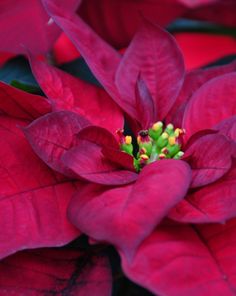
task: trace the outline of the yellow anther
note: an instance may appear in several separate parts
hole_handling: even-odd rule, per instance
[[[165,147],[161,149],[162,154],[166,154],[165,155],[169,153],[168,149],[166,148],[168,147]]]
[[[130,136],[125,136],[125,144],[130,145],[132,142],[132,137]]]
[[[174,132],[174,134],[176,137],[180,137],[178,136],[184,133],[184,130],[179,128],[176,128]]]
[[[137,142],[139,145],[141,141],[141,137],[139,136],[137,136]]]
[[[164,153],[160,153],[162,154],[159,154],[159,158],[162,159],[166,158],[166,155]]]
[[[141,154],[140,157],[142,160],[148,160],[149,159],[148,155],[144,154]]]
[[[146,147],[142,147],[140,150],[140,154],[146,154],[147,152],[148,151],[144,148]]]
[[[161,121],[157,121],[159,122],[154,123],[152,127],[152,130],[156,131],[160,128],[163,127],[163,123]]]
[[[176,137],[172,136],[168,138],[169,145],[172,146],[176,144]]]
[[[170,130],[173,130],[174,128],[173,124],[169,123],[171,124],[169,124],[165,127]]]
[[[165,133],[162,133],[161,137],[164,139],[168,139],[169,136],[167,132],[163,132]]]

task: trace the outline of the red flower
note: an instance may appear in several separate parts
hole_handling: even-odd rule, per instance
[[[55,114],[41,118],[26,129],[26,134],[38,155],[45,156],[48,164],[52,160],[81,177],[94,183],[86,186],[75,195],[69,206],[69,217],[74,224],[93,239],[113,243],[120,252],[124,269],[128,276],[157,294],[164,295],[173,295],[206,294],[209,289],[222,295],[233,295],[235,282],[233,276],[235,272],[227,260],[235,260],[235,248],[225,249],[224,237],[233,243],[234,219],[225,226],[213,225],[193,226],[189,224],[183,225],[178,222],[222,222],[235,216],[236,203],[235,196],[235,120],[236,74],[232,72],[235,68],[235,63],[225,67],[193,72],[185,77],[183,59],[179,50],[171,36],[154,25],[147,22],[135,36],[122,59],[114,50],[101,40],[76,16],[66,18],[56,6],[50,4],[48,8],[56,21],[74,41],[99,80],[117,103],[127,114],[133,130],[144,129],[139,135],[139,154],[133,156],[130,138],[121,136],[120,144],[110,132],[101,127],[86,127],[79,132],[71,149],[62,155],[52,148],[58,144],[51,141],[58,131],[52,129],[48,149],[45,149],[48,138],[42,139],[39,134],[49,130],[48,118],[55,119]],[[166,215],[177,222],[161,221]],[[173,125],[167,122],[174,122],[178,129],[174,129]],[[133,159],[135,167],[139,174],[131,166]],[[126,153],[119,151],[119,144]],[[183,128],[187,131],[182,136]]]
[[[231,295],[235,281],[227,282],[227,276],[233,276],[233,271],[228,263],[224,245],[224,239],[229,239],[229,246],[234,239],[230,227],[235,225],[233,221],[225,226],[213,225],[192,226],[192,224],[183,225],[165,220],[157,227],[165,216],[181,222],[223,222],[235,216],[236,203],[235,196],[235,163],[232,159],[235,155],[235,103],[236,91],[235,86],[236,74],[232,72],[235,68],[235,64],[212,69],[195,71],[184,76],[183,58],[172,37],[154,25],[146,22],[143,27],[136,35],[122,59],[115,51],[102,41],[77,18],[64,18],[55,6],[49,6],[55,20],[73,40],[97,77],[114,99],[126,112],[134,132],[138,129],[149,129],[149,135],[145,132],[139,133],[140,151],[137,168],[142,171],[139,175],[132,166],[132,149],[129,137],[121,137],[120,144],[110,132],[101,127],[86,127],[79,132],[74,146],[61,157],[55,159],[81,178],[94,182],[78,192],[70,203],[69,216],[74,224],[93,239],[113,243],[121,254],[124,271],[129,277],[157,294],[164,295],[204,295],[210,291],[219,291],[223,295]],[[47,163],[56,153],[50,149],[45,150],[45,141],[40,148],[38,136],[42,128],[48,130],[47,117],[43,117],[26,128],[26,135],[40,156],[46,151]],[[149,147],[153,148],[154,141],[146,137],[155,137],[150,132],[158,132],[157,142],[164,145],[163,158],[147,151]],[[171,159],[162,159],[176,146],[186,153],[181,160]],[[179,134],[180,130],[173,130],[173,126],[166,123],[173,121],[180,128],[186,128],[186,133],[181,141]],[[165,133],[160,123],[149,127],[158,120],[165,121]],[[182,153],[176,152],[169,157],[180,158]],[[230,259],[234,260],[235,253],[233,247]],[[119,151],[119,143],[122,147],[127,153]],[[209,271],[200,272],[209,265]],[[173,274],[177,274],[172,286]],[[152,163],[146,165],[148,158]],[[56,115],[50,114],[51,119]],[[216,237],[210,242],[212,236]]]

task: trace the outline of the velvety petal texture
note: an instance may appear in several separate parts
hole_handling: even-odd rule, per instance
[[[109,147],[115,150],[117,156],[123,153],[119,149],[119,145],[114,136],[105,129],[98,127],[91,126],[83,129],[78,133],[76,146],[68,151],[62,158],[65,167],[69,168],[72,171],[79,176],[85,179],[99,184],[110,185],[122,185],[134,182],[138,176],[134,171],[127,170],[127,165],[130,165],[130,158],[128,164],[123,166],[124,161],[128,158],[122,155],[120,160],[113,162],[111,158],[115,156],[111,151],[107,152],[105,147]],[[107,159],[106,153],[110,156]]]
[[[15,0],[9,1],[3,0],[0,4],[0,39],[5,41],[0,43],[0,51],[2,51],[20,54],[25,53],[25,49],[31,50],[33,53],[37,54],[46,53],[52,48],[53,44],[60,34],[61,31],[46,12],[40,0],[30,0],[32,1],[25,0],[19,1]],[[65,3],[64,1],[58,1],[58,4],[69,13],[74,12],[82,0],[70,0]]]
[[[184,160],[188,162],[191,167],[192,171],[192,178],[191,187],[197,187],[206,185],[215,181],[224,175],[231,167],[232,162],[231,160],[234,153],[233,148],[230,142],[227,138],[222,135],[214,134],[210,134],[200,138],[191,145],[186,151],[184,155]]]
[[[200,0],[196,1],[188,0],[177,0],[177,2],[181,3],[188,7],[192,8],[197,7],[203,5],[208,5],[219,1],[217,0]]]
[[[134,182],[138,176],[135,172],[123,169],[105,158],[99,146],[95,144],[89,143],[86,141],[82,142],[79,142],[77,147],[73,148],[64,155],[62,160],[66,168],[67,167],[78,176],[84,179],[95,183],[112,186],[113,185],[122,185]]]
[[[235,295],[236,290],[235,267],[236,258],[235,241],[236,222],[235,219],[224,225],[219,224],[196,226],[168,223],[157,228],[140,246],[131,262],[121,253],[123,268],[128,277],[150,290],[156,295],[163,295],[174,296],[178,295],[185,296],[191,295],[195,296],[202,295]]]
[[[205,83],[209,80],[228,73],[236,71],[236,62],[233,62],[226,65],[210,67],[211,68],[193,70],[186,73],[184,82],[180,92],[176,100],[167,117],[167,122],[171,122],[177,126],[181,127],[185,108],[192,95]]]
[[[191,177],[190,169],[187,164],[181,161],[173,160],[164,160],[159,162],[155,162],[149,165],[142,170],[136,183],[132,185],[110,189],[105,189],[103,186],[91,185],[76,194],[70,204],[69,209],[69,218],[76,226],[95,240],[110,242],[127,254],[131,258],[135,250],[139,245],[151,232],[156,226],[167,214],[171,208],[183,199],[190,183]]]
[[[72,172],[66,168],[64,166],[61,160],[62,155],[68,150],[75,145],[76,141],[76,134],[84,127],[88,126],[89,124],[88,120],[78,114],[72,112],[66,111],[61,111],[59,112],[54,112],[41,117],[34,121],[28,126],[24,128],[24,132],[29,142],[37,155],[49,166],[57,171],[69,176],[73,176]]]
[[[55,111],[64,110],[69,110],[77,113],[85,117],[94,124],[109,128],[113,132],[122,127],[123,127],[123,116],[120,109],[103,89],[94,85],[85,82],[44,62],[43,62],[31,57],[31,67],[36,78],[42,89],[52,103]]]
[[[173,37],[156,25],[144,20],[143,24],[134,37],[124,55],[117,71],[116,76],[116,84],[123,101],[134,106],[135,108],[135,85],[139,74],[143,78],[153,98],[156,114],[156,118],[152,119],[154,121],[158,119],[161,120],[165,117],[172,106],[179,92],[183,82],[185,69],[182,55]]]
[[[122,48],[127,47],[130,41],[142,23],[144,15],[148,19],[164,27],[173,20],[182,15],[186,10],[185,6],[174,0],[138,0],[140,1],[132,0],[128,1],[124,0],[100,0],[99,2],[96,0],[83,0],[78,11],[80,16],[106,41],[117,48]]]
[[[44,97],[28,93],[19,89],[18,89],[0,81],[0,94],[1,98],[0,103],[0,112],[13,117],[30,120],[34,119],[38,117],[47,113],[51,112],[52,108],[51,103]]]
[[[112,284],[112,279],[110,267],[107,258],[100,256],[92,256],[88,257],[85,253],[67,248],[69,249],[40,249],[32,251],[28,251],[20,252],[1,261],[0,264],[0,295],[5,296],[11,295],[16,296],[22,295],[27,296],[34,296],[57,295],[86,296],[92,293],[99,296],[111,296]]]
[[[62,176],[58,175],[47,167],[35,154],[26,140],[23,133],[20,128],[26,125],[26,122],[9,118],[10,117],[0,116],[0,144],[1,148],[0,153],[0,227],[0,256],[1,258],[22,249],[49,246],[59,246],[64,245],[79,235],[79,231],[70,224],[66,216],[66,211],[68,203],[72,195],[77,189],[78,184],[68,181]]]
[[[222,120],[232,116],[236,114],[236,106],[235,102],[236,96],[236,87],[235,83],[236,79],[236,73],[229,73],[213,79],[206,83],[194,93],[186,108],[183,121],[183,126],[187,131],[185,139],[187,140],[191,135],[200,130],[204,129],[211,128]]]
[[[222,121],[213,128],[217,130],[224,135],[229,139],[235,142],[236,142],[236,115],[235,115],[231,117]]]
[[[115,73],[119,64],[120,60],[120,54],[100,38],[81,18],[74,14],[68,14],[63,8],[58,6],[57,0],[42,0],[49,14],[53,19],[62,29],[71,40],[84,58],[96,77],[101,83],[110,95],[114,98],[119,99],[116,87],[115,88],[114,81]]]
[[[169,217],[175,220],[182,222],[198,223],[209,222],[218,222],[223,223],[231,218],[236,216],[236,173],[236,163],[234,160],[232,167],[228,173],[218,181],[210,185],[204,187],[194,192],[189,194],[186,199],[182,201],[170,212]]]

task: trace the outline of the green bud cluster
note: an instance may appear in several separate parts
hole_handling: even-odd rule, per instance
[[[137,138],[137,141],[139,149],[136,156],[133,155],[133,147],[131,141],[131,137],[126,136],[120,145],[121,150],[133,156],[134,160],[134,164],[135,170],[139,172],[145,165],[153,162],[158,160],[167,159],[179,159],[185,154],[181,149],[181,143],[180,139],[184,133],[184,130],[179,128],[175,129],[173,125],[169,123],[165,128],[163,123],[159,121],[150,128],[148,130],[140,131]]]

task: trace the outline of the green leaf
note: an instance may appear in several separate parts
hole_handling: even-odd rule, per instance
[[[235,28],[227,27],[213,23],[205,21],[199,21],[184,19],[178,19],[169,25],[167,28],[168,31],[173,34],[176,33],[186,32],[211,33],[211,34],[228,35],[234,37],[236,37],[236,33]]]
[[[27,60],[22,56],[18,56],[14,58],[5,63],[3,67],[0,68],[0,80],[17,88],[25,91],[31,93],[38,94],[42,95],[43,94],[32,73],[31,70],[30,66]]]

